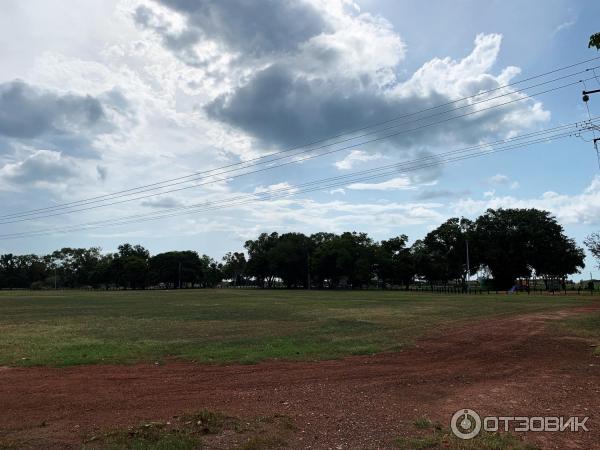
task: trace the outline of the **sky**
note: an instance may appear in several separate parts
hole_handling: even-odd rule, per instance
[[[488,208],[535,207],[550,211],[581,246],[586,236],[600,229],[600,174],[590,132],[454,162],[447,162],[439,154],[477,145],[481,153],[496,148],[486,144],[588,119],[588,112],[581,98],[581,89],[600,89],[600,59],[505,88],[496,88],[600,56],[596,49],[587,49],[588,36],[600,30],[598,1],[430,1],[424,9],[422,1],[346,0],[28,0],[3,0],[0,33],[0,253],[45,253],[61,247],[98,246],[108,253],[124,242],[144,245],[153,253],[187,248],[219,259],[225,252],[242,250],[244,241],[264,232],[366,231],[376,240],[407,233],[412,243],[450,217],[475,218]],[[352,179],[352,173],[402,163],[415,166],[410,172],[399,166],[365,180]],[[343,176],[321,188],[303,192],[302,183]],[[574,278],[600,277],[594,261],[588,257],[584,272]],[[600,115],[600,93],[589,101],[590,116]],[[155,190],[140,192],[131,189],[149,185]],[[267,164],[275,151],[283,159]],[[44,232],[14,238],[13,233]],[[461,99],[492,90],[481,97]]]

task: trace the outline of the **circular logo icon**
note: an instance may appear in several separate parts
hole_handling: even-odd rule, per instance
[[[460,409],[452,416],[451,423],[451,428],[454,435],[461,439],[471,439],[478,435],[481,430],[481,418],[476,412],[470,409]]]

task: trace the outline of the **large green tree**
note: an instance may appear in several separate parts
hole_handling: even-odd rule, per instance
[[[201,283],[202,287],[207,287],[214,288],[221,282],[224,277],[222,269],[223,269],[222,264],[219,264],[207,255],[203,255],[200,259],[202,270],[203,275]]]
[[[8,254],[0,255],[0,286],[6,288],[24,288],[29,287],[29,282],[18,255]]]
[[[66,287],[79,287],[93,284],[93,273],[101,258],[100,248],[96,247],[86,248],[70,248],[66,247],[56,251],[50,255],[51,264],[56,270],[60,284]]]
[[[562,278],[584,267],[584,255],[582,250],[575,245],[574,241],[565,236],[563,228],[549,212],[535,209],[489,209],[475,221],[474,234],[478,256],[481,263],[488,267],[498,288],[507,288],[513,285],[517,278],[529,278],[534,270],[537,275],[546,279],[555,277]]]
[[[118,286],[135,289],[140,288],[145,288],[148,282],[149,272],[149,261],[150,255],[149,251],[140,245],[133,245],[126,243],[118,246],[118,252],[114,254],[111,261],[110,274],[111,281]]]
[[[366,233],[346,232],[324,240],[316,247],[312,260],[312,265],[315,276],[321,283],[326,282],[332,287],[339,286],[342,281],[346,281],[348,285],[354,288],[369,284],[375,274],[376,245]]]
[[[376,260],[378,277],[382,282],[382,288],[387,284],[398,285],[405,285],[407,288],[414,277],[415,269],[413,258],[410,250],[407,246],[408,236],[401,235],[390,239],[382,241],[377,249],[377,256]]]
[[[244,276],[247,264],[245,255],[241,252],[229,252],[223,257],[222,272],[223,276],[231,280],[235,286],[245,285]]]
[[[246,271],[247,275],[255,278],[256,284],[262,287],[266,286],[271,287],[273,283],[274,276],[270,262],[269,255],[270,250],[275,246],[279,238],[279,234],[275,232],[270,234],[264,233],[260,234],[256,240],[247,240],[244,246],[248,254],[248,261]]]
[[[412,249],[416,273],[432,282],[439,282],[444,284],[450,281],[457,280],[464,281],[467,273],[467,240],[472,243],[473,223],[467,219],[451,218],[427,234],[423,240],[415,242]],[[476,252],[469,251],[471,275],[476,272],[478,265]]]
[[[310,238],[301,233],[287,233],[281,235],[273,247],[269,250],[268,257],[272,273],[283,281],[284,285],[289,288],[294,287],[307,287],[308,283],[310,258],[313,248],[313,243]]]
[[[202,271],[203,263],[196,251],[171,251],[158,254],[150,258],[149,264],[153,281],[157,283],[163,283],[173,288],[184,287],[190,284],[202,284],[204,275]]]

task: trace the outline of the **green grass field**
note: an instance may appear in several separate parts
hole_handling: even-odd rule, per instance
[[[234,362],[251,363],[268,359],[304,360],[337,358],[341,356],[398,350],[410,344],[418,337],[439,326],[477,318],[557,309],[589,303],[590,299],[582,296],[474,295],[470,296],[414,293],[394,291],[273,291],[224,289],[217,290],[88,292],[80,291],[36,292],[32,291],[0,292],[0,365],[19,366],[41,365],[62,366],[81,364],[155,362],[171,357],[204,362]]]

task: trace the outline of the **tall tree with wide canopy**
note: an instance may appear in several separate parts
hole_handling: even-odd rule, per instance
[[[69,248],[67,247],[53,252],[50,256],[53,265],[56,269],[61,284],[68,287],[74,287],[93,284],[93,279],[92,275],[99,262],[101,257],[100,248],[96,247],[86,248]]]
[[[244,274],[246,269],[247,263],[245,255],[241,252],[228,252],[223,258],[222,273],[224,277],[230,279],[236,287],[244,284]]]
[[[116,285],[134,289],[141,288],[145,288],[148,281],[150,252],[141,245],[133,245],[126,243],[118,246],[118,252],[114,254],[109,269],[110,277]]]
[[[325,240],[315,248],[312,264],[316,277],[322,282],[327,280],[331,287],[338,286],[343,277],[347,278],[348,284],[354,287],[360,287],[369,284],[375,272],[375,260],[376,246],[366,233],[346,232]]]
[[[202,255],[200,259],[202,270],[203,275],[201,283],[203,287],[208,287],[213,288],[219,284],[224,277],[222,269],[223,269],[223,266],[215,261],[210,257],[206,255]]]
[[[467,240],[472,241],[472,235],[473,223],[467,219],[451,218],[427,234],[423,240],[415,242],[412,251],[415,261],[415,268],[418,275],[422,276],[432,282],[436,281],[444,284],[452,280],[465,280],[467,269]],[[470,269],[472,274],[476,272],[478,264],[475,252],[470,252]]]
[[[576,246],[573,240],[565,236],[563,228],[549,212],[535,209],[489,209],[476,220],[474,232],[478,256],[482,264],[488,267],[498,288],[507,288],[513,285],[517,277],[530,278],[533,269],[538,276],[547,278],[554,277],[561,278],[573,273],[584,267],[584,255],[582,250]]]
[[[289,288],[294,287],[307,287],[308,283],[310,259],[313,248],[313,243],[311,239],[302,233],[285,233],[280,236],[276,243],[269,251],[268,256],[272,273],[283,281],[284,285]]]
[[[179,287],[180,281],[182,287],[189,283],[201,283],[203,276],[202,268],[203,264],[197,252],[193,251],[173,251],[158,254],[152,257],[149,262],[153,280],[160,283],[165,283],[175,288]]]
[[[401,235],[390,239],[382,241],[377,248],[377,272],[379,277],[382,282],[382,287],[386,287],[386,283],[392,284],[409,286],[410,282],[414,277],[414,263],[410,249],[406,245],[409,237],[405,235]]]
[[[29,287],[27,284],[28,282],[25,272],[22,269],[18,255],[8,254],[0,255],[0,286],[11,289]]]
[[[275,232],[270,234],[264,233],[260,234],[256,240],[247,240],[244,246],[248,254],[248,261],[246,271],[247,275],[255,277],[258,285],[262,287],[266,284],[270,288],[272,285],[274,277],[269,258],[269,252],[276,244],[279,238],[279,234]]]

